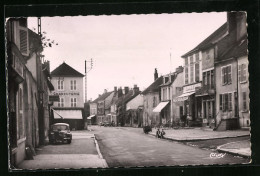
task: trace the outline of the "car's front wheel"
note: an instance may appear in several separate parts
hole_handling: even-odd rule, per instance
[[[71,139],[67,140],[68,144],[72,143],[71,142]]]

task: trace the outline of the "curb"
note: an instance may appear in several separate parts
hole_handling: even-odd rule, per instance
[[[227,153],[235,156],[239,156],[245,158],[251,158],[251,156],[246,155],[238,153],[233,152],[223,149],[218,149],[217,147],[217,151],[221,153]]]
[[[222,153],[228,153],[236,156],[240,156],[244,158],[251,158],[251,156],[248,156],[248,155],[235,152],[229,151],[231,150],[225,149],[226,148],[221,149],[222,147],[229,144],[235,143],[237,142],[231,142],[229,143],[228,143],[221,145],[217,147],[217,151],[221,152]]]
[[[105,168],[108,168],[108,165],[106,161],[103,157],[100,151],[100,149],[97,141],[96,138],[95,134],[93,135],[94,137],[94,141],[96,148],[97,151],[100,159],[102,159],[103,164]]]
[[[234,138],[241,137],[250,136],[250,134],[246,135],[242,135],[229,137],[230,136],[220,137],[211,138],[195,139],[176,139],[165,137],[164,138],[164,139],[172,141],[183,142],[190,142],[203,141],[208,140],[221,139]],[[149,135],[153,136],[157,136],[154,134],[150,134],[149,132]]]

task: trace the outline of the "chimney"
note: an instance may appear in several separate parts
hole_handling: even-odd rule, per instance
[[[154,82],[158,77],[158,73],[156,68],[155,67],[154,78]]]
[[[117,87],[115,85],[114,90],[115,94],[117,91]]]
[[[129,91],[129,87],[125,87],[124,89],[125,91],[125,96]]]
[[[176,73],[180,73],[183,72],[183,67],[182,66],[178,66],[180,67],[176,68]]]
[[[107,89],[104,89],[104,93],[107,93]]]
[[[237,12],[228,12],[227,15],[227,25],[229,34],[232,32],[234,32],[236,37],[237,22]]]
[[[123,88],[119,87],[118,92],[118,98],[122,96],[123,94],[122,89]]]
[[[134,85],[133,91],[133,95],[140,93],[139,92],[139,87],[136,86],[138,85]]]

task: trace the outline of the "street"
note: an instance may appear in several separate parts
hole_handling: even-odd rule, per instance
[[[162,139],[158,139],[153,136],[144,134],[141,128],[108,127],[98,127],[94,126],[90,128],[95,132],[97,141],[98,141],[101,152],[109,167],[125,167],[148,166],[165,166],[188,165],[201,165],[224,164],[235,164],[248,163],[249,159],[238,157],[233,156],[228,154],[218,155],[221,157],[213,157],[220,153],[214,151],[206,150],[195,147],[189,146],[181,143],[168,141]]]

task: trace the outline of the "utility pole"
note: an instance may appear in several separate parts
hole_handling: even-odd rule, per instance
[[[90,61],[85,60],[85,103],[87,103],[87,74],[93,67],[93,60],[92,57]],[[90,67],[87,67],[87,62],[90,62]]]
[[[87,74],[93,67],[93,60],[92,57],[90,61],[85,60],[85,95],[84,108],[84,110],[86,106],[87,108],[87,100],[88,102],[87,97]],[[85,117],[85,121],[84,128],[85,129],[87,130],[88,128],[87,124],[87,120],[86,118],[88,117]],[[87,67],[87,62],[90,62],[90,67]],[[86,116],[86,113],[85,114]]]

